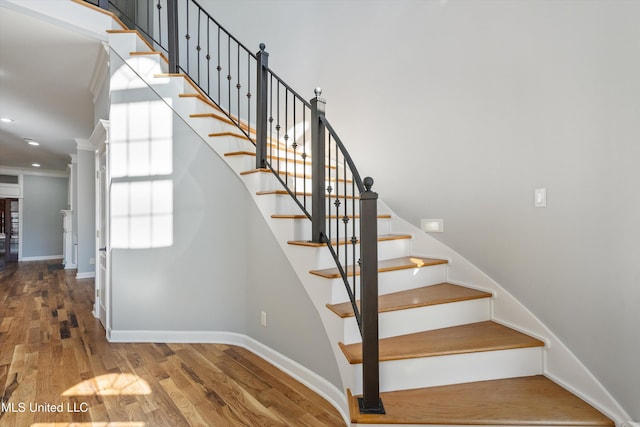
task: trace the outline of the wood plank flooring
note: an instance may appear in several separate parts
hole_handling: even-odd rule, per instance
[[[126,426],[345,426],[344,422],[335,408],[309,389],[247,350],[229,345],[197,344],[111,344],[104,339],[104,329],[91,313],[93,302],[93,280],[75,280],[73,273],[49,269],[46,262],[24,263],[8,263],[5,270],[0,272],[0,388],[2,409],[0,423],[1,427]]]

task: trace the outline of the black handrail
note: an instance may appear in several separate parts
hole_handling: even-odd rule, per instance
[[[195,83],[225,117],[237,126],[256,147],[256,168],[270,170],[306,216],[312,220],[312,241],[326,244],[334,260],[348,295],[362,337],[363,359],[363,397],[359,402],[361,413],[385,413],[379,394],[378,331],[377,194],[371,190],[373,178],[362,179],[348,151],[325,116],[325,103],[318,88],[310,103],[268,68],[268,54],[263,43],[255,55],[224,28],[196,0],[143,0],[135,2],[124,0],[108,0],[109,9],[127,25],[138,30],[152,46],[168,55],[169,73],[184,73]],[[99,6],[105,8],[106,0],[98,0]],[[359,293],[361,302],[360,308],[357,303]]]

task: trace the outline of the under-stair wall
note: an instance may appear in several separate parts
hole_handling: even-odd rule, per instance
[[[110,143],[112,170],[111,198],[112,206],[112,276],[111,285],[113,321],[108,337],[113,341],[225,342],[245,346],[299,378],[335,402],[341,383],[331,346],[316,310],[237,174],[210,148],[206,132],[197,134],[198,121],[188,122],[174,111],[193,111],[203,101],[177,96],[194,89],[182,78],[156,78],[164,65],[158,57],[129,59],[135,70],[124,63],[119,54],[128,54],[137,41],[135,34],[112,35],[112,52],[110,61],[112,73]],[[172,182],[166,189],[172,193],[172,211],[162,204],[167,199],[151,190],[151,206],[157,206],[160,225],[164,216],[171,215],[171,227],[143,248],[135,238],[141,229],[127,229],[127,221],[133,228],[135,200],[147,196],[136,186],[160,180]],[[147,176],[126,167],[141,140],[149,144],[148,158],[159,160],[148,167],[165,172]],[[131,216],[122,221],[128,203]],[[266,325],[261,324],[261,311],[266,313]],[[135,73],[144,74],[152,88]],[[123,185],[131,187],[124,194],[118,187]],[[158,154],[163,152],[171,158],[171,162]],[[139,129],[139,123],[150,124]],[[155,119],[146,114],[152,111]]]

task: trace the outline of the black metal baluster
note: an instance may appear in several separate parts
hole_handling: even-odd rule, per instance
[[[293,176],[293,184],[294,182],[293,189],[295,195],[297,188],[297,153],[296,148],[297,150],[296,129],[296,99],[294,96],[293,101],[293,144],[292,142],[293,154],[294,163],[293,165],[294,169]],[[302,200],[306,200],[306,195],[304,195]],[[304,187],[302,193],[304,194]]]
[[[273,165],[273,146],[272,142],[273,138],[273,123],[274,119],[273,114],[273,76],[271,73],[270,80],[269,97],[270,101],[269,124],[268,145],[269,143],[269,162],[272,167]]]
[[[210,85],[211,75],[211,70],[210,66],[211,56],[210,51],[211,45],[210,32],[210,28],[211,20],[207,18],[207,53],[206,57],[207,63],[207,93],[210,97],[211,91]]]
[[[161,44],[162,40],[162,16],[161,11],[162,7],[161,2],[162,1],[158,0],[156,7],[158,11],[158,30],[159,34],[158,36]],[[170,72],[172,72],[171,69],[171,53],[169,50],[170,68]],[[171,22],[169,17],[168,20],[168,29],[171,28]],[[169,36],[168,45],[172,44],[171,43],[170,39],[171,35],[169,32],[168,38]],[[108,4],[108,1],[105,2]],[[169,6],[168,9],[170,8]]]
[[[217,66],[216,68],[218,72],[218,88],[217,95],[218,103],[217,101],[218,106],[221,106],[221,69],[222,71],[221,62],[221,52],[220,31],[221,31],[220,27],[218,27],[217,42]]]
[[[281,80],[277,79],[277,84],[276,107],[276,111],[277,115],[276,120],[276,151],[277,173],[279,177],[281,171],[280,162],[280,148],[279,150],[280,132],[281,127],[280,124],[280,81]]]
[[[227,46],[227,66],[228,94],[228,104],[227,111],[231,112],[232,105],[231,104],[231,82],[232,78],[231,73],[231,38],[229,34],[227,34],[228,41]]]
[[[341,243],[340,222],[339,203],[338,199],[339,189],[339,179],[340,173],[339,168],[335,167],[335,179],[334,184],[336,191],[336,201],[338,202],[336,205],[336,254],[339,260]],[[335,164],[337,165],[339,158],[339,149],[336,143],[335,158]],[[329,148],[332,145],[331,140],[331,135],[329,132]],[[328,155],[329,161],[330,166],[331,164],[331,152]],[[346,263],[344,268],[347,268]],[[346,233],[344,237],[346,239]]]
[[[285,87],[285,104],[284,108],[285,124],[284,142],[285,162],[285,177],[289,176],[288,175],[288,165],[289,161],[288,156],[289,156],[288,143],[288,117],[289,113],[288,108],[288,98],[289,90]]]
[[[348,261],[349,244],[348,233],[348,220],[349,222],[348,213],[348,201],[347,184],[345,178],[343,185],[344,213],[342,220],[344,225],[345,253],[345,265],[347,265]],[[354,249],[352,245],[352,258],[351,262],[352,268],[352,279],[354,290],[354,295],[357,295],[356,292],[357,271],[356,256]],[[340,166],[336,158],[336,167],[338,170]]]
[[[250,61],[251,57],[247,51],[247,54],[247,112],[247,123],[249,127],[249,131],[248,133],[251,140],[250,128],[251,130],[251,97],[252,97],[250,84],[251,80],[251,63]],[[260,124],[256,123],[256,133],[258,126],[263,126],[265,136],[265,145],[266,143],[266,98],[262,101],[264,105],[264,115],[261,116]],[[258,111],[256,111],[256,117],[258,117]],[[266,81],[265,86],[266,88]],[[256,138],[257,140],[257,133]]]
[[[197,82],[199,86],[201,82],[200,71],[200,63],[201,41],[201,15],[202,9],[198,8],[198,18],[197,33],[198,31],[197,40],[197,44],[196,48],[197,54]]]
[[[240,74],[241,76],[240,69],[240,46],[238,43],[237,48],[237,82],[236,86],[237,90],[237,117],[238,123],[241,127],[241,118],[240,109],[241,103],[240,98],[241,100],[241,95],[240,90],[241,92]],[[250,134],[250,129],[247,123],[247,134]]]
[[[307,156],[306,151],[306,107],[303,103],[303,151],[302,155],[303,165],[303,190],[306,194],[307,190],[307,181],[306,166],[307,168],[306,160]],[[305,211],[307,206],[306,201],[306,197],[303,204]]]
[[[189,2],[187,2],[186,13],[186,33],[185,37],[186,41],[186,73],[191,76],[190,69],[190,61],[189,42],[191,37],[189,33],[190,26],[189,23]]]
[[[328,227],[326,236],[330,243],[334,237],[332,229],[331,212],[331,203],[327,203],[327,221]],[[322,199],[325,200],[325,198],[331,201],[333,190],[329,185],[323,189]],[[326,186],[326,182],[331,182],[332,171],[330,167],[326,171],[326,175],[323,176],[323,188],[325,184]],[[329,133],[327,137],[328,139],[328,158],[331,159],[331,134]],[[340,234],[338,228],[336,225],[336,234]],[[334,205],[337,214],[338,206]],[[325,176],[326,178],[327,181],[325,181]],[[330,159],[329,164],[330,166]]]
[[[358,239],[356,235],[356,229],[355,225],[356,221],[355,196],[355,183],[352,179],[352,186],[351,184],[352,194],[352,236],[350,242],[353,253],[354,271],[353,289],[354,295],[356,295],[357,285],[357,279],[355,275],[356,258],[356,252]],[[347,191],[347,181],[346,177],[347,173],[347,166],[345,161],[343,166],[344,170],[344,179],[345,195]],[[349,219],[345,212],[345,237],[346,239]],[[349,243],[345,241],[345,246]],[[360,284],[362,284],[362,280],[360,280]],[[362,246],[360,249],[362,250]]]

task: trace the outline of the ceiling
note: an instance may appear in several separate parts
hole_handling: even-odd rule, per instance
[[[84,35],[0,6],[0,116],[14,119],[11,123],[0,122],[0,167],[5,166],[33,170],[33,163],[41,164],[39,170],[65,171],[70,160],[69,154],[76,153],[76,139],[88,139],[93,130],[95,121],[94,115],[93,96],[89,88],[101,46],[99,41]],[[41,144],[37,146],[29,145],[23,138],[29,138]]]

